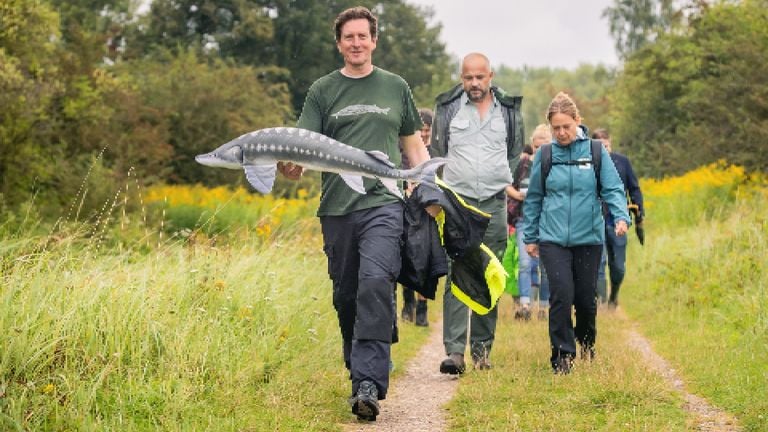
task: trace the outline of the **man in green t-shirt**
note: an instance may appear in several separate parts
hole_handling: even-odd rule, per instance
[[[363,420],[374,420],[379,412],[378,400],[385,398],[389,381],[390,349],[395,321],[394,286],[401,267],[400,244],[403,228],[403,202],[375,179],[364,178],[365,194],[354,192],[337,174],[323,172],[321,199],[318,209],[330,276],[333,282],[333,301],[337,314],[343,342],[343,356],[352,381],[351,411]],[[337,47],[344,59],[344,66],[316,80],[309,90],[298,123],[298,127],[321,133],[349,145],[368,151],[376,150],[385,153],[394,164],[401,164],[398,141],[402,138],[405,155],[416,165],[430,159],[419,135],[421,123],[409,86],[401,77],[374,66],[371,57],[377,42],[377,18],[365,7],[353,7],[339,14],[334,23]],[[300,166],[279,163],[278,168],[286,177],[296,179],[303,172]]]

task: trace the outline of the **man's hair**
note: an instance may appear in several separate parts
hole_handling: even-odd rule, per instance
[[[418,111],[422,123],[431,127],[433,122],[433,111],[427,108],[419,108]]]
[[[359,19],[365,19],[369,21],[370,33],[372,39],[377,39],[377,26],[378,20],[372,13],[370,10],[362,6],[357,6],[345,10],[337,16],[334,22],[335,38],[336,42],[340,41],[342,28],[348,21]]]
[[[610,136],[606,128],[599,128],[597,130],[596,128],[592,135],[592,139],[610,140]]]

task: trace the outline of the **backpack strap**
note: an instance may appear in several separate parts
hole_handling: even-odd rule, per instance
[[[602,151],[603,145],[601,140],[597,139],[593,139],[591,142],[591,152],[592,164],[595,175],[597,195],[600,199],[601,185],[601,178],[600,174],[601,168]]]
[[[540,147],[541,167],[541,189],[544,195],[546,195],[546,180],[551,170],[552,164],[552,144],[544,144]]]
[[[590,146],[591,156],[591,161],[596,181],[596,186],[597,196],[600,197],[601,185],[600,176],[602,157],[602,147],[603,145],[601,140],[593,139]],[[546,180],[552,167],[552,144],[544,144],[540,147],[541,167],[541,188],[544,196],[546,194]],[[578,165],[584,163],[577,161],[569,161],[559,163],[557,164],[568,165]]]

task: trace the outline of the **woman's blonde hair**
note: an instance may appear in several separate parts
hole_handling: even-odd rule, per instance
[[[543,133],[551,139],[552,135],[550,128],[547,124],[543,123],[536,126],[530,138],[531,143],[538,134]]]
[[[552,100],[548,108],[546,117],[548,121],[551,121],[552,116],[559,113],[566,114],[578,122],[580,119],[579,111],[576,105],[569,95],[561,91]]]

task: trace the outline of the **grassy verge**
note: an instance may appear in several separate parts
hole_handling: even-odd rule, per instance
[[[719,218],[699,221],[689,228],[650,225],[649,241],[643,249],[635,244],[631,251],[632,262],[625,291],[626,312],[640,324],[643,333],[653,340],[655,349],[672,363],[685,380],[689,390],[706,398],[714,404],[736,415],[746,431],[768,431],[768,240],[768,223],[765,191],[747,195]]]
[[[317,234],[298,233],[268,242],[259,241],[222,245],[193,236],[180,241],[166,241],[159,249],[149,252],[126,248],[119,252],[92,247],[91,240],[67,237],[34,241],[2,240],[3,253],[0,322],[0,430],[147,430],[190,431],[338,430],[337,424],[352,418],[346,403],[349,391],[348,375],[341,360],[341,345],[325,260]],[[401,329],[404,342],[394,349],[395,362],[403,366],[428,333],[409,324]]]

